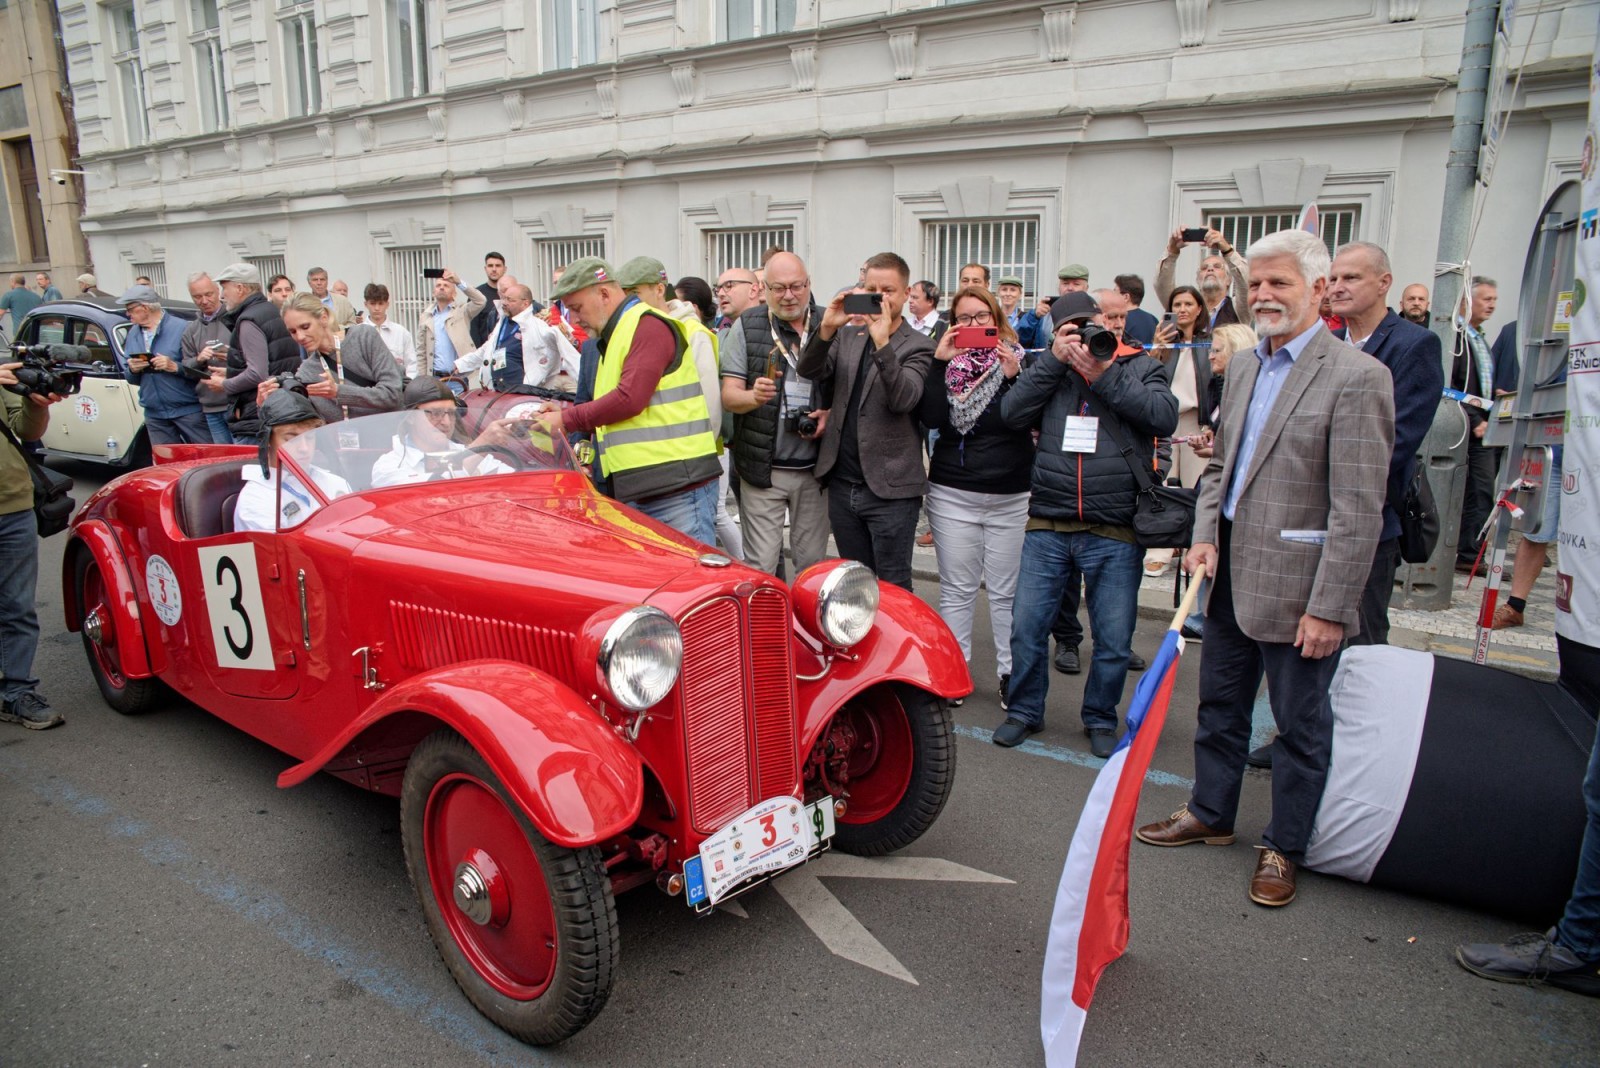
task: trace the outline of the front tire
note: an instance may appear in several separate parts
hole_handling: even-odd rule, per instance
[[[122,715],[136,715],[149,711],[159,698],[161,687],[157,679],[131,679],[124,674],[120,652],[121,643],[138,640],[138,635],[118,633],[107,586],[98,563],[88,551],[80,551],[74,567],[74,587],[76,591],[78,619],[88,621],[94,616],[99,628],[99,641],[90,636],[91,625],[84,625],[82,638],[93,676],[106,704]]]
[[[833,845],[845,853],[876,857],[896,851],[919,839],[933,824],[946,804],[953,784],[956,762],[951,713],[945,700],[905,684],[871,688],[848,702],[835,716],[847,717],[858,740],[849,757],[849,800],[845,814],[839,820]]]
[[[517,1039],[539,1045],[560,1042],[584,1028],[603,1009],[613,986],[619,947],[618,924],[610,885],[597,848],[565,849],[544,839],[511,800],[483,758],[460,735],[442,729],[420,742],[408,762],[401,794],[402,835],[407,866],[432,938],[458,986],[480,1012]]]

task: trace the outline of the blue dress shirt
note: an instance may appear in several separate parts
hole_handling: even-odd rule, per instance
[[[1269,339],[1263,339],[1255,352],[1260,364],[1251,399],[1242,428],[1238,428],[1238,453],[1231,482],[1222,509],[1223,516],[1231,522],[1260,438],[1276,400],[1298,357],[1314,335],[1323,325],[1318,318],[1309,329],[1284,344],[1274,353],[1269,353]]]

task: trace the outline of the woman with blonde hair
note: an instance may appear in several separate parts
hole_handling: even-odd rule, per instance
[[[377,412],[398,410],[401,406],[402,374],[378,330],[369,324],[355,324],[341,333],[329,310],[313,293],[294,293],[282,309],[283,322],[293,340],[301,347],[303,361],[296,377],[306,384],[306,392],[320,416],[327,422]]]

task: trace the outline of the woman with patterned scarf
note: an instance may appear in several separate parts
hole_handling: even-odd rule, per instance
[[[974,608],[980,582],[987,587],[1002,709],[1010,673],[1011,611],[1027,519],[1034,447],[1031,432],[1009,429],[1000,418],[1000,400],[1019,374],[1022,354],[1015,334],[988,288],[969,286],[958,291],[951,305],[950,329],[941,337],[926,381],[920,411],[921,423],[939,434],[932,450],[925,506],[934,537],[940,580],[939,612],[956,637],[970,663]],[[995,346],[979,348],[958,348],[957,335],[966,327],[996,327]]]

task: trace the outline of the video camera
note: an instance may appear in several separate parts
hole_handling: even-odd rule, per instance
[[[13,346],[14,356],[24,365],[14,371],[18,383],[5,387],[20,396],[56,394],[62,397],[80,392],[83,374],[81,370],[67,369],[63,366],[70,363],[87,363],[94,359],[93,353],[83,346],[45,343],[18,343]]]

